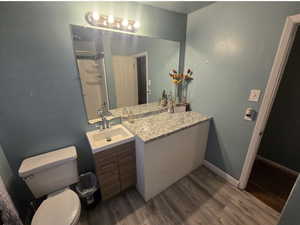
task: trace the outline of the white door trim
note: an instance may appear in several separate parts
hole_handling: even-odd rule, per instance
[[[257,121],[254,128],[246,157],[239,182],[239,188],[244,189],[246,188],[251,172],[256,155],[260,144],[261,138],[267,122],[280,83],[290,51],[294,41],[295,35],[297,28],[300,23],[300,14],[295,15],[287,17],[281,37],[274,61],[267,84],[261,106],[258,114]]]
[[[149,103],[149,92],[150,94],[149,88],[149,84],[148,69],[148,54],[146,51],[138,54],[133,55],[133,57],[137,58],[143,56],[147,57],[146,58],[146,95],[147,93],[146,98],[146,102]]]

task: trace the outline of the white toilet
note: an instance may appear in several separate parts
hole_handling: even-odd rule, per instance
[[[23,161],[19,169],[19,174],[24,180],[35,197],[38,198],[47,195],[47,197],[38,208],[32,220],[31,225],[79,225],[79,221],[81,210],[81,206],[79,198],[75,192],[68,188],[71,184],[77,183],[79,179],[77,163],[77,156],[75,147],[71,146],[66,148],[28,158]]]

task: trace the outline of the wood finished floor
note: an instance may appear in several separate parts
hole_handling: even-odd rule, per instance
[[[295,182],[297,178],[297,175],[291,174],[277,167],[275,167],[257,158],[255,161],[249,180],[246,190],[265,203],[277,211],[281,212],[287,200]]]
[[[98,204],[95,208],[87,210],[83,210],[81,216],[81,225],[181,225],[185,224],[190,225],[276,225],[280,214],[266,205],[247,192],[237,189],[204,167],[200,167],[189,175],[180,180],[169,188],[148,202],[146,204],[137,191],[133,189],[126,192],[106,202]]]

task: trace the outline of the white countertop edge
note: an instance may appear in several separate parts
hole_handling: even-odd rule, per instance
[[[112,143],[101,148],[95,148],[91,146],[90,146],[92,150],[92,152],[93,154],[109,149],[113,147],[115,147],[119,145],[127,143],[133,140],[135,140],[135,136],[133,134],[132,136],[126,139],[113,143]]]

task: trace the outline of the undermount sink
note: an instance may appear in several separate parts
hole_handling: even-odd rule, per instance
[[[93,152],[94,153],[116,146],[120,144],[128,142],[134,139],[134,135],[129,132],[124,126],[120,125],[116,125],[108,129],[91,131],[86,133],[87,137]]]

